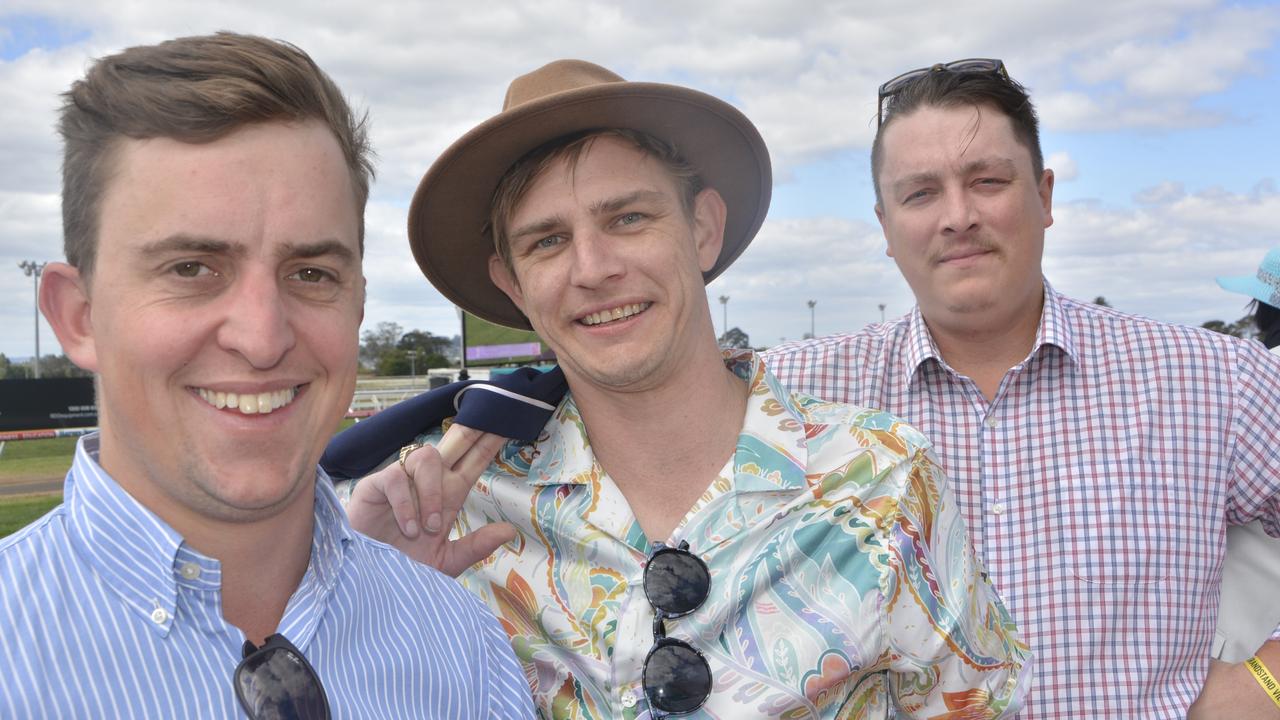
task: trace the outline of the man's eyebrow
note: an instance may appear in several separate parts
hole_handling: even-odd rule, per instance
[[[1012,159],[1000,157],[992,158],[978,158],[965,163],[961,168],[961,175],[969,175],[985,171],[997,170],[1016,173],[1016,164]],[[939,181],[940,175],[934,172],[922,172],[908,175],[892,182],[890,187],[896,191],[923,184],[935,183]]]
[[[248,249],[244,244],[202,236],[179,233],[141,246],[137,252],[144,255],[186,253],[209,255],[229,255],[242,257],[248,254]],[[326,239],[314,242],[288,243],[281,245],[276,254],[279,259],[293,258],[306,259],[327,256],[334,256],[345,262],[354,262],[357,256],[354,250],[347,244],[335,239]]]
[[[179,233],[156,241],[145,243],[138,249],[138,253],[144,255],[182,253],[216,254],[234,254],[241,255],[246,252],[245,248],[241,245],[208,237]]]
[[[594,215],[610,214],[619,211],[636,202],[664,202],[667,198],[662,192],[651,190],[638,190],[630,193],[612,198],[607,198],[596,202],[590,208],[590,212]]]
[[[344,262],[354,262],[357,257],[355,251],[347,244],[335,239],[328,239],[309,243],[285,243],[277,253],[282,258],[292,258],[305,259],[326,256],[333,256]]]
[[[591,214],[597,216],[617,212],[637,202],[666,202],[667,196],[661,192],[653,190],[638,190],[622,195],[596,201],[588,209]],[[536,220],[520,227],[510,233],[509,238],[513,241],[531,235],[540,235],[552,232],[564,226],[566,222],[563,216],[555,215]]]
[[[514,241],[532,235],[544,235],[564,226],[565,222],[561,216],[556,215],[540,219],[527,224],[517,229],[509,234],[509,240]]]
[[[998,170],[1010,172],[1016,172],[1016,164],[1011,158],[995,157],[975,159],[965,164],[962,169],[966,175],[989,170]]]

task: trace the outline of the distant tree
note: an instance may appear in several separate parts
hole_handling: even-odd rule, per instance
[[[12,362],[2,353],[0,353],[0,379],[8,379],[12,377],[11,374]]]
[[[722,347],[747,349],[751,347],[748,335],[736,326],[726,331],[720,339],[720,344]]]
[[[1104,296],[1098,296],[1093,300],[1093,304],[1098,305],[1104,307],[1112,307],[1107,301]]]
[[[413,330],[404,334],[396,344],[397,349],[408,350],[412,349],[418,351],[420,358],[425,355],[435,355],[444,356],[448,351],[451,344],[451,339],[433,335],[432,333],[418,330]]]
[[[45,355],[41,361],[41,378],[61,378],[90,377],[94,374],[85,370],[71,362],[67,356],[63,355]]]
[[[1247,339],[1257,339],[1259,335],[1253,314],[1248,314],[1230,324],[1220,320],[1211,320],[1203,323],[1202,327],[1224,334]]]
[[[395,349],[403,334],[403,328],[394,322],[380,322],[374,328],[363,333],[359,354],[360,361],[368,367],[377,368],[383,354],[390,350]]]

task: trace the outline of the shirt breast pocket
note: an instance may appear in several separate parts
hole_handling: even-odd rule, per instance
[[[1171,559],[1167,557],[1168,542],[1168,495],[1166,481],[1139,468],[1093,468],[1074,475],[1061,484],[1059,511],[1062,519],[1061,549],[1071,573],[1079,580],[1092,585],[1117,587],[1154,585],[1164,582],[1170,575]]]

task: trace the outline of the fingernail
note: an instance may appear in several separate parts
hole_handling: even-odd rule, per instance
[[[434,533],[439,531],[441,526],[441,515],[438,513],[431,513],[426,520],[426,527],[428,532]]]
[[[416,520],[410,519],[405,523],[405,534],[409,537],[416,537],[419,533],[419,528]]]

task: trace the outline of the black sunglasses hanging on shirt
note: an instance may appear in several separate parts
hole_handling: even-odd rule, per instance
[[[331,716],[325,692],[318,675],[300,651],[282,635],[275,634],[268,637],[261,648],[246,640],[243,647],[243,659],[235,669],[233,682],[237,698],[250,720],[329,720]]]
[[[689,551],[687,542],[681,542],[678,547],[670,547],[656,541],[652,546],[643,577],[643,587],[647,598],[655,611],[653,630],[655,643],[645,657],[642,672],[643,689],[656,718],[691,713],[702,707],[711,692],[712,678],[708,662],[699,651],[684,641],[666,636],[665,620],[678,618],[692,613],[706,600],[710,591],[710,575],[706,563]]]

